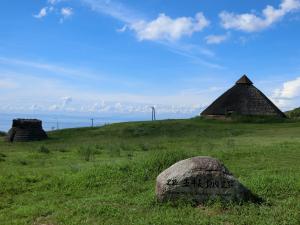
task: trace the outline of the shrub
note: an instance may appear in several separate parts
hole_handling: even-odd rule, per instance
[[[6,133],[2,131],[0,131],[0,136],[6,136]]]

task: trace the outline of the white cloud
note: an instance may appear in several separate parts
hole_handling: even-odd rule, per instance
[[[147,19],[140,13],[119,2],[111,0],[79,0],[84,4],[96,12],[109,16],[125,24],[120,29],[116,29],[117,32],[123,32],[130,30],[134,32],[139,40],[150,40],[160,45],[166,46],[168,50],[174,53],[193,60],[191,62],[218,69],[223,69],[223,67],[214,63],[209,62],[201,57],[206,56],[210,57],[215,54],[207,49],[202,49],[198,44],[198,47],[186,48],[187,45],[183,43],[175,42],[184,36],[190,36],[194,33],[200,31],[210,24],[209,22],[202,13],[198,13],[195,18],[187,17],[181,17],[173,19],[164,14],[159,15],[155,20],[150,21]]]
[[[39,19],[45,17],[46,16],[48,11],[48,7],[44,7],[44,9],[43,7],[37,15],[34,15],[34,17]]]
[[[73,99],[72,97],[68,96],[67,97],[63,97],[62,100],[62,106],[63,108],[67,106],[72,103]]]
[[[56,5],[57,4],[63,1],[69,1],[67,0],[48,0],[46,6],[42,8],[38,14],[36,15],[34,15],[34,17],[40,19],[44,17],[53,12],[55,12],[55,14],[63,16],[59,20],[61,24],[66,18],[67,18],[73,15],[74,13],[72,8],[68,7],[63,7],[59,9]]]
[[[276,88],[273,92],[273,96],[272,97],[273,101],[280,107],[285,110],[294,109],[292,108],[299,107],[300,105],[300,98],[299,100],[300,94],[300,77],[297,77],[296,79],[284,82],[281,86],[280,88]]]
[[[239,30],[247,32],[254,32],[262,30],[268,27],[282,19],[285,15],[294,11],[300,9],[300,0],[283,0],[277,9],[272,6],[268,5],[262,12],[262,17],[258,16],[252,13],[248,13],[240,14],[230,13],[226,11],[221,12],[219,15],[221,19],[221,25],[226,29],[232,29]]]
[[[194,91],[175,92],[171,94],[154,94],[144,95],[137,93],[131,88],[129,92],[121,92],[116,89],[112,92],[98,91],[111,84],[117,85],[123,88],[125,84],[110,76],[109,79],[96,79],[97,74],[87,74],[84,69],[72,68],[73,69],[58,66],[53,64],[39,63],[23,60],[19,60],[0,57],[0,89],[0,112],[1,110],[1,105],[8,105],[12,110],[22,106],[23,110],[32,108],[31,105],[38,105],[40,110],[49,111],[69,110],[79,109],[84,105],[83,109],[87,111],[91,108],[101,111],[122,111],[126,108],[125,112],[130,111],[139,111],[144,110],[135,105],[166,105],[166,101],[168,105],[185,105],[189,108],[193,105],[201,103],[202,105],[208,104],[211,99],[211,90],[207,90],[201,93]],[[88,77],[89,83],[98,84],[97,88],[93,87],[87,89],[84,85]],[[143,87],[151,88],[151,84],[142,84],[138,83],[137,90]],[[70,79],[72,79],[72,85],[70,85]],[[11,88],[14,88],[12,92]]]
[[[205,40],[207,44],[219,44],[226,41],[227,39],[228,41],[229,36],[230,36],[228,32],[227,34],[221,35],[209,35],[205,37]]]
[[[69,7],[65,7],[61,9],[61,14],[64,18],[71,17],[69,16],[73,15],[73,9]]]
[[[147,21],[140,18],[144,18],[139,13],[129,8],[122,4],[123,3],[107,0],[80,0],[84,3],[91,7],[95,11],[108,15],[127,24],[117,31],[124,32],[128,28],[136,32],[137,36],[139,40],[165,40],[170,41],[177,40],[184,36],[189,36],[196,32],[198,32],[202,30],[209,25],[209,22],[201,12],[196,14],[195,18],[187,17],[181,17],[173,19],[163,13],[158,16],[155,20],[151,21]]]
[[[127,7],[121,3],[119,2],[108,0],[81,0],[83,3],[91,7],[92,10],[96,11],[101,13],[112,17],[127,24],[131,24],[137,21],[142,17],[135,11]]]
[[[49,3],[47,4],[54,5],[58,4],[62,2],[67,2],[71,0],[48,0],[47,2]]]
[[[129,26],[125,25],[124,26],[118,29],[117,28],[117,32],[121,32],[121,33],[126,31],[128,27]]]
[[[276,97],[286,99],[291,99],[296,97],[300,97],[300,77],[299,77],[295,79],[290,81],[285,82],[280,89],[276,89],[275,94]]]
[[[70,17],[74,14],[73,9],[69,7],[64,7],[63,9],[62,7],[60,11],[62,18],[60,18],[60,23],[63,23],[65,19],[69,18]]]
[[[181,17],[173,19],[169,17],[164,14],[160,14],[155,20],[148,22],[141,20],[130,25],[130,28],[135,31],[137,36],[139,40],[160,40],[175,41],[185,36],[190,36],[194,33],[202,30],[209,25],[209,22],[201,12],[196,14],[195,18],[187,17]]]
[[[204,89],[201,93],[191,91],[187,92],[179,92],[167,95],[147,95],[135,94],[124,92],[116,92],[112,93],[82,89],[74,86],[65,81],[61,81],[51,78],[44,78],[40,76],[31,76],[33,75],[15,73],[11,72],[5,74],[13,80],[17,81],[15,91],[0,89],[0,112],[15,112],[24,113],[34,111],[37,113],[62,113],[66,112],[89,113],[116,113],[124,114],[133,113],[146,113],[150,110],[149,106],[153,105],[157,105],[157,109],[159,113],[172,113],[176,112],[185,113],[194,113],[195,116],[199,111],[194,105],[206,104],[211,100],[207,95],[212,92],[208,89],[206,95]],[[2,76],[4,73],[0,72],[0,81],[8,78]]]
[[[48,0],[48,3],[53,5],[61,1],[59,0]]]

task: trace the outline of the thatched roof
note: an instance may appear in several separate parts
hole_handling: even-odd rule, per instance
[[[200,114],[206,116],[223,116],[232,114],[245,115],[268,115],[272,116],[285,117],[285,114],[280,111],[262,92],[255,87],[250,79],[244,74],[236,83],[235,85],[223,94],[218,98]]]
[[[33,141],[42,140],[47,138],[47,134],[45,132],[42,127],[42,122],[41,120],[31,119],[14,119],[12,125],[12,127],[9,131],[7,135],[7,141],[15,142],[26,141]]]

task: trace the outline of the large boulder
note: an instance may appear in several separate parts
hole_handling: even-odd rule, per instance
[[[165,201],[181,199],[186,200],[193,201],[197,203],[203,203],[209,200],[219,199],[225,202],[238,201],[236,202],[250,201],[257,202],[261,200],[238,181],[221,162],[214,158],[199,156],[180,161],[176,163],[164,171],[157,177],[156,184],[156,195],[158,200],[162,202]]]

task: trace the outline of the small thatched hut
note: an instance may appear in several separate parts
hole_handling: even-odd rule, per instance
[[[235,85],[223,94],[218,98],[200,114],[203,116],[210,117],[223,117],[229,115],[235,114],[236,115],[265,116],[286,117],[284,113],[279,110],[264,94],[254,86],[251,80],[244,74],[236,83]]]
[[[12,124],[12,128],[9,131],[7,135],[7,141],[13,142],[32,141],[42,140],[47,138],[47,133],[43,130],[42,126],[42,122],[41,120],[33,119],[14,119]]]

